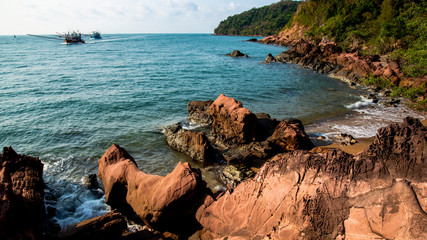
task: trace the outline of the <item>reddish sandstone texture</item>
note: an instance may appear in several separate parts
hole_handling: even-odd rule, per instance
[[[98,175],[102,181],[105,191],[105,199],[107,204],[128,214],[132,211],[138,215],[148,226],[152,226],[158,229],[172,229],[193,227],[194,223],[194,213],[205,193],[206,188],[205,183],[201,178],[200,171],[191,168],[188,163],[179,163],[173,171],[165,177],[153,175],[149,175],[139,170],[134,160],[126,150],[117,145],[112,145],[99,160],[99,168]]]

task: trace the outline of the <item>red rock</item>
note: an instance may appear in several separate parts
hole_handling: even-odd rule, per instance
[[[232,193],[228,192],[215,201],[206,201],[198,211],[196,217],[204,228],[199,234],[202,239],[228,238],[233,239],[368,239],[376,238],[399,239],[427,239],[427,216],[420,205],[427,194],[425,169],[426,164],[424,160],[426,146],[425,141],[425,128],[415,119],[406,119],[404,123],[380,129],[375,142],[367,152],[354,156],[335,149],[320,153],[311,153],[299,151],[278,155],[262,167],[253,179],[247,180],[238,185]]]
[[[122,211],[126,212],[132,210],[148,225],[160,230],[183,231],[187,230],[196,224],[194,214],[206,192],[206,184],[201,178],[200,171],[191,168],[188,163],[179,163],[171,173],[164,177],[153,175],[149,175],[140,171],[132,158],[124,149],[117,145],[112,145],[98,162],[99,166],[98,175],[101,179],[105,190],[105,199],[107,204]]]
[[[252,112],[242,106],[242,103],[222,94],[211,104],[209,112],[213,120],[211,127],[211,134],[219,141],[228,146],[232,145],[249,143],[255,140],[256,134],[257,118]]]
[[[380,168],[380,177],[383,175],[395,178],[404,178],[416,180],[424,180],[427,176],[427,166],[425,161],[427,154],[427,129],[423,126],[419,120],[408,117],[400,124],[395,123],[383,128],[379,129],[373,144],[369,148],[366,152],[363,153],[363,157],[369,162],[369,168]]]
[[[41,228],[46,214],[44,204],[44,185],[42,177],[43,169],[43,165],[39,159],[23,155],[18,155],[11,147],[5,148],[0,158],[0,239],[31,239],[40,238],[42,233]]]
[[[123,215],[121,215],[118,211],[114,210],[99,217],[92,218],[76,224],[72,224],[63,230],[58,234],[59,239],[67,240],[80,239],[119,239],[124,231],[127,227],[127,223]]]
[[[296,119],[288,119],[290,120],[285,120],[279,123],[275,130],[273,134],[268,140],[268,141],[273,143],[275,146],[281,150],[280,152],[286,151],[290,151],[300,149],[306,149],[308,150],[313,148],[314,146],[305,131],[303,125],[301,121]]]

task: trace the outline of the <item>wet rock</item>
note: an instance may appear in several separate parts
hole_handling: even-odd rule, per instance
[[[179,236],[175,234],[167,232],[162,233],[158,231],[151,231],[147,229],[146,229],[141,230],[136,232],[133,232],[125,233],[121,239],[122,240],[132,240],[151,239],[156,240],[160,239],[165,240],[178,240]]]
[[[383,102],[382,103],[382,104],[388,107],[396,107],[400,104],[400,100],[398,99],[391,99],[389,101]]]
[[[42,224],[46,215],[44,201],[44,185],[42,177],[43,171],[43,165],[38,158],[18,154],[10,147],[4,147],[2,156],[0,154],[0,239],[31,239],[40,238],[42,233]]]
[[[251,160],[260,159],[265,159],[274,154],[273,149],[268,141],[262,142],[254,142],[247,144],[230,147],[223,151],[222,154],[223,158],[229,163],[242,163],[244,162],[248,164]]]
[[[238,144],[244,144],[252,142],[256,139],[257,117],[250,111],[246,108],[243,107],[241,102],[222,94],[211,104],[209,112],[213,120],[211,127],[210,125],[211,134],[222,144],[228,146],[232,146]]]
[[[54,219],[50,219],[44,224],[43,229],[44,239],[58,239],[57,235],[61,230],[61,228],[57,221]]]
[[[247,42],[255,42],[259,41],[255,38],[250,38],[252,39],[248,39]]]
[[[230,54],[226,54],[226,56],[237,57],[248,57],[248,55],[246,54],[241,53],[239,50],[235,50]]]
[[[338,141],[339,140],[340,140],[340,144],[343,146],[353,145],[353,144],[357,143],[357,141],[353,136],[346,133],[342,133],[337,136]]]
[[[339,239],[348,238],[427,239],[427,217],[423,210],[427,206],[425,185],[427,180],[425,159],[426,153],[426,128],[417,120],[408,118],[401,124],[393,124],[378,131],[377,138],[367,151],[359,155],[352,155],[334,149],[319,153],[300,151],[277,155],[262,167],[253,178],[242,182],[231,192],[227,192],[215,201],[207,201],[198,209],[197,218],[204,229],[198,233],[201,239],[213,239],[226,237],[260,239]]]
[[[263,113],[257,113],[255,114],[258,120],[258,124],[257,139],[261,141],[263,141],[273,134],[277,126],[277,125],[281,122],[274,118],[271,118],[269,114]]]
[[[206,188],[206,184],[202,179],[199,170],[192,169],[189,164],[180,162],[171,173],[164,177],[153,175],[149,175],[139,170],[136,163],[126,150],[117,145],[112,145],[105,153],[99,161],[99,166],[98,175],[102,181],[105,191],[105,200],[113,209],[117,209],[126,214],[130,214],[133,212],[147,225],[161,231],[170,231],[176,233],[188,231],[197,228],[198,224],[194,218],[194,213],[203,200],[203,198],[208,191]]]
[[[75,224],[69,226],[60,232],[59,233],[57,238],[67,240],[88,239],[119,239],[124,231],[127,227],[126,221],[123,215],[122,215],[117,211],[112,211],[99,217],[97,217]]]
[[[97,179],[97,175],[95,174],[91,174],[87,176],[84,180],[84,185],[90,189],[95,190],[99,188],[98,180]]]
[[[187,106],[187,110],[189,114],[189,119],[192,121],[203,124],[210,124],[212,123],[212,119],[210,115],[209,114],[209,108],[210,106],[213,102],[213,100],[209,100],[205,101],[195,101],[189,102]]]
[[[237,186],[240,183],[245,180],[254,176],[255,174],[252,170],[248,169],[245,165],[227,165],[223,170],[220,175],[221,179],[227,187],[228,191],[233,191]]]
[[[314,145],[309,138],[304,129],[303,125],[301,121],[297,119],[288,119],[280,122],[277,126],[272,136],[267,139],[267,141],[271,142],[274,148],[278,149],[278,152],[289,151],[300,149],[308,149],[306,150],[313,149]]]
[[[372,100],[373,103],[378,103],[379,101],[379,99],[377,98],[378,97],[373,94],[369,94],[367,98],[371,100]]]
[[[277,62],[276,58],[274,58],[274,57],[270,52],[265,60],[266,63]]]
[[[186,154],[195,160],[201,162],[207,162],[212,161],[218,158],[216,151],[212,146],[207,137],[205,133],[201,132],[194,132],[187,130],[183,129],[179,124],[175,124],[165,129],[164,134],[167,143],[171,147],[177,150]]]

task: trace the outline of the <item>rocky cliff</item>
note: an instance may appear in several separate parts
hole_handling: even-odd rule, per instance
[[[400,125],[393,125],[379,130],[374,144],[363,154],[354,156],[338,150],[332,150],[322,153],[299,151],[278,155],[265,164],[253,178],[242,183],[231,193],[227,193],[215,201],[209,202],[200,208],[197,213],[197,218],[204,228],[198,235],[203,239],[229,238],[244,239],[395,239],[427,239],[427,216],[425,212],[426,178],[425,150],[427,146],[427,129],[421,126],[418,120],[408,118]]]

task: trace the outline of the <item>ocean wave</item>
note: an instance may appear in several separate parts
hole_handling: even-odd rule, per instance
[[[375,104],[373,100],[374,99],[369,99],[363,96],[360,96],[360,101],[358,101],[352,104],[346,105],[345,107],[349,109],[356,109],[364,107],[371,106]]]
[[[342,133],[346,133],[351,135],[356,138],[369,138],[375,136],[379,128],[384,127],[392,123],[398,123],[402,122],[404,118],[410,116],[423,120],[426,118],[421,114],[416,112],[403,106],[393,107],[389,107],[378,104],[373,104],[372,106],[360,107],[352,110],[346,114],[317,121],[307,126],[306,127],[306,132],[313,135],[318,134],[322,134],[329,140],[336,141],[337,136]]]
[[[109,212],[111,210],[109,206],[105,204],[105,197],[100,198],[96,198],[89,196],[76,196],[77,194],[81,195],[81,193],[75,193],[71,194],[65,195],[59,199],[56,206],[56,210],[59,214],[54,217],[63,230],[67,226],[76,223],[92,218],[97,217]]]

